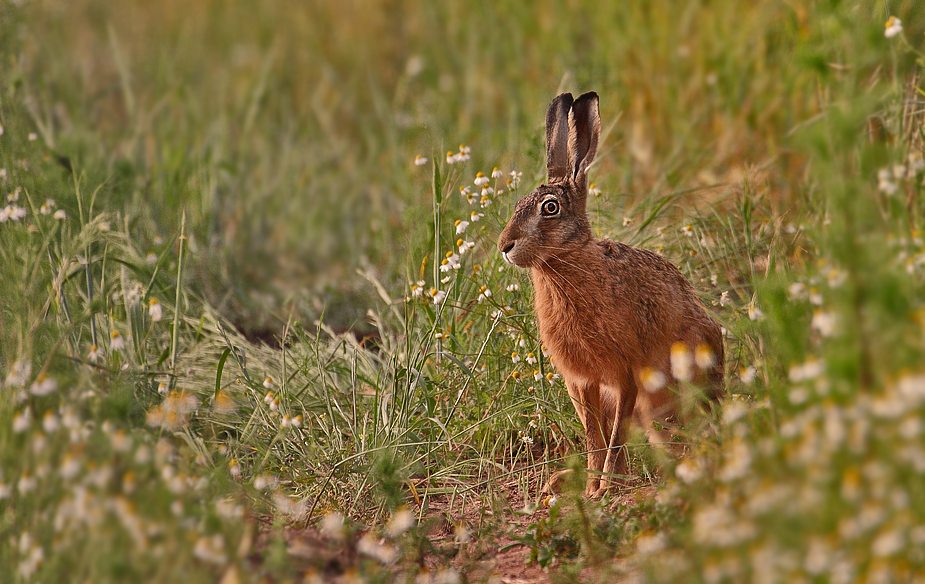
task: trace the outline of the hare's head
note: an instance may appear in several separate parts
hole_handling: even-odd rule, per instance
[[[585,211],[588,188],[587,171],[596,154],[600,130],[600,121],[597,94],[589,91],[575,100],[568,93],[557,96],[548,107],[546,119],[546,157],[548,180],[518,202],[513,215],[499,238],[498,246],[506,261],[520,267],[539,267],[553,257],[567,254],[582,247],[593,237]]]

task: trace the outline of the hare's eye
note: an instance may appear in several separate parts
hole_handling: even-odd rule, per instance
[[[555,200],[550,199],[544,202],[541,207],[541,211],[544,216],[552,216],[558,214],[559,210],[559,203]]]

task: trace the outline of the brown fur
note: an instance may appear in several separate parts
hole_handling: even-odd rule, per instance
[[[644,391],[641,374],[648,370],[661,372],[668,381],[672,380],[671,351],[674,344],[682,341],[691,352],[704,344],[713,353],[713,366],[698,372],[696,380],[707,384],[707,394],[715,400],[722,392],[724,361],[721,331],[716,321],[707,313],[690,284],[673,264],[652,252],[605,239],[594,239],[585,211],[587,192],[587,170],[596,152],[600,127],[596,93],[585,94],[573,101],[570,94],[561,95],[551,102],[547,115],[547,158],[548,182],[520,200],[497,245],[508,262],[531,270],[540,335],[562,375],[586,433],[590,473],[587,489],[589,496],[603,493],[614,483],[610,475],[626,474],[625,433],[632,412],[648,426],[654,419],[666,425],[678,410],[678,397],[672,382],[654,392]],[[651,433],[650,439],[661,441],[665,438]]]

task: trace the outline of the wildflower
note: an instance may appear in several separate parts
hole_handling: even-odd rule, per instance
[[[81,471],[81,463],[79,458],[71,453],[69,453],[64,456],[60,470],[61,477],[67,480],[74,478]]]
[[[383,564],[391,564],[397,559],[398,553],[392,545],[384,541],[376,541],[376,538],[370,533],[366,533],[357,543],[357,550],[361,555],[365,555],[375,559]]]
[[[14,433],[21,433],[27,430],[30,426],[31,413],[29,408],[27,407],[24,411],[15,413],[13,417],[12,426]]]
[[[168,393],[169,389],[169,385],[165,382],[160,382],[157,389],[158,393],[162,395],[166,395]]]
[[[280,402],[279,398],[273,398],[269,403],[269,410],[272,412],[277,412],[279,408]]]
[[[894,195],[898,189],[898,185],[893,181],[889,169],[885,168],[878,171],[878,190],[888,195]]]
[[[291,418],[290,423],[292,427],[296,427],[297,428],[302,426],[303,422],[303,417],[301,414],[295,416]]]
[[[122,336],[116,329],[111,332],[111,345],[110,347],[112,352],[124,350],[125,346],[124,338]]]
[[[149,315],[153,323],[161,320],[163,315],[162,307],[157,298],[149,298]]]
[[[560,375],[555,373],[549,372],[545,375],[546,381],[551,382],[556,381],[560,379]]]
[[[682,227],[681,232],[683,234],[686,236],[690,237],[694,235],[694,231],[692,225],[689,224]]]
[[[491,290],[485,286],[480,286],[480,293],[478,299],[479,302],[481,302],[492,296]]]
[[[481,198],[480,199],[480,207],[482,208],[486,208],[492,204],[492,200],[488,194],[482,194]]]
[[[441,304],[446,298],[446,292],[442,290],[438,290],[434,288],[430,292],[434,304],[437,305]]]
[[[519,291],[519,285],[515,283],[506,287],[507,292],[515,292]]]
[[[818,332],[824,337],[831,337],[834,333],[837,322],[837,316],[833,313],[820,310],[816,310],[813,315],[811,323],[811,327]]]
[[[667,545],[667,536],[661,532],[651,534],[647,534],[645,533],[639,536],[636,541],[637,551],[640,555],[651,555],[662,551]]]
[[[23,387],[31,376],[32,368],[31,362],[24,359],[20,359],[13,364],[6,378],[5,383],[7,386],[14,387]]]
[[[456,230],[456,234],[459,235],[464,233],[466,229],[469,225],[469,221],[461,220],[456,220],[455,224]]]
[[[36,488],[37,484],[37,479],[27,472],[22,475],[17,483],[17,489],[20,494],[26,494],[30,492]]]
[[[729,400],[723,405],[722,420],[724,425],[728,426],[739,420],[748,412],[749,408],[748,404],[743,400]]]
[[[461,522],[455,525],[454,532],[454,538],[456,543],[467,543],[471,538],[471,532],[467,527],[465,523]]]
[[[914,152],[909,154],[908,159],[908,177],[912,178],[918,175],[918,173],[925,169],[925,160],[920,153]]]
[[[791,382],[795,383],[816,378],[823,372],[825,368],[824,363],[814,358],[810,358],[805,363],[801,364],[791,365],[789,372],[789,378]]]
[[[544,378],[543,377],[539,370],[534,370],[533,376],[535,380],[536,381],[540,381]]]
[[[677,342],[672,345],[670,353],[670,358],[672,374],[675,379],[682,381],[690,381],[693,377],[692,365],[693,363],[693,357],[686,344],[682,342]]]
[[[40,208],[40,213],[43,215],[49,215],[53,213],[53,209],[56,205],[54,199],[48,199]]]
[[[460,144],[459,148],[459,152],[457,156],[458,161],[463,162],[470,160],[470,148],[464,144]]]
[[[515,364],[521,361],[521,357],[520,356],[517,352],[513,352],[511,356],[512,362]]]
[[[757,321],[762,319],[764,315],[760,308],[759,308],[753,303],[751,303],[748,308],[748,315],[751,321]]]
[[[885,24],[885,30],[884,34],[886,38],[892,38],[896,36],[901,33],[903,29],[901,20],[895,17],[891,16]]]
[[[275,385],[275,382],[273,378],[269,376],[267,376],[263,382],[263,386],[268,389],[272,389]],[[270,392],[266,395],[271,396],[272,396],[272,392]]]
[[[44,551],[41,546],[33,542],[30,535],[26,532],[21,535],[19,541],[19,556],[21,559],[18,568],[18,572],[23,581],[29,581],[38,570],[44,559]]]
[[[491,178],[496,179],[501,178],[503,175],[502,171],[497,167],[493,167],[491,174]]]
[[[470,214],[470,218],[471,222],[478,222],[483,216],[484,218],[484,213],[479,213],[474,211]]]
[[[788,295],[791,300],[801,300],[807,297],[807,290],[805,285],[801,282],[793,282],[788,288]]]
[[[532,352],[531,352],[527,354],[526,361],[529,364],[535,364],[537,363],[537,359],[534,353]]]
[[[38,137],[36,133],[34,132],[30,132],[28,135],[28,140],[31,141],[36,141]]]
[[[679,463],[675,469],[675,475],[685,483],[689,484],[698,480],[702,475],[702,469],[698,461],[691,458],[687,458]]]
[[[98,362],[104,355],[103,351],[96,345],[92,345],[87,355],[87,360],[92,363]]]
[[[58,384],[54,378],[47,377],[45,373],[40,373],[37,377],[30,390],[33,395],[40,396],[45,396],[50,394],[57,390]]]
[[[522,374],[518,371],[513,371],[511,374],[511,378],[515,381],[520,381],[518,380],[522,379]]]
[[[322,519],[320,526],[321,532],[330,537],[337,540],[342,540],[345,536],[345,517],[340,513],[335,511],[326,514]]]
[[[411,291],[412,297],[418,298],[422,297],[424,289],[425,282],[422,280],[411,284]]]
[[[6,222],[8,220],[13,221],[17,221],[27,215],[26,209],[17,205],[10,204],[0,210],[0,223]]]
[[[198,538],[194,546],[193,552],[195,557],[205,562],[221,566],[226,564],[227,560],[227,556],[224,549],[224,541],[221,535],[217,534],[211,537],[202,536]]]
[[[810,303],[816,306],[821,306],[823,303],[823,295],[819,292],[817,288],[814,287],[809,289],[809,297]]]
[[[274,488],[278,485],[279,479],[271,473],[263,473],[254,477],[254,487],[259,490]]]
[[[174,390],[169,393],[162,403],[146,411],[146,424],[153,426],[158,426],[170,430],[178,429],[189,421],[189,415],[197,409],[199,401],[196,396],[186,391],[180,391]]]
[[[522,178],[522,172],[512,171],[510,173],[510,178],[507,182],[508,186],[512,189],[516,189],[520,182]]]
[[[847,274],[844,270],[833,269],[828,272],[827,279],[828,283],[831,288],[837,288],[841,286],[847,279]]]
[[[414,515],[410,510],[405,507],[400,507],[394,514],[386,525],[386,532],[390,537],[394,538],[398,537],[404,533],[409,529],[415,526],[416,522]]]
[[[740,369],[739,374],[740,379],[744,384],[749,385],[754,381],[757,375],[757,371],[755,367],[750,365],[748,367]]]
[[[587,192],[593,196],[600,196],[603,192],[596,186],[597,185],[593,183],[589,185],[589,191]]]
[[[743,477],[748,473],[752,460],[752,454],[747,442],[741,439],[735,439],[727,452],[727,457],[723,466],[719,469],[718,476],[719,480],[726,482],[734,481]]]
[[[237,407],[234,399],[228,392],[223,390],[218,392],[214,397],[212,407],[214,412],[221,415],[233,414]]]
[[[446,163],[451,165],[457,162],[457,158],[455,154],[451,151],[448,151],[446,157]]]
[[[415,166],[421,166],[427,164],[428,160],[429,159],[421,155],[416,155],[414,161]]]
[[[241,467],[236,459],[231,459],[228,463],[229,471],[232,477],[237,479],[241,474]]]
[[[711,285],[715,287],[718,286],[718,276],[715,274],[711,274],[710,279],[710,281]]]
[[[43,428],[46,433],[50,434],[56,432],[59,427],[59,420],[57,416],[53,412],[49,410],[44,414],[43,419]]]
[[[625,227],[631,225],[634,221],[634,219],[626,217],[624,217],[623,220],[623,227]]]
[[[478,172],[474,180],[474,184],[477,186],[482,187],[488,184],[490,180],[489,178],[485,176],[482,172]]]
[[[656,392],[664,386],[667,380],[665,375],[659,370],[648,367],[644,367],[639,374],[643,389],[649,392]]]

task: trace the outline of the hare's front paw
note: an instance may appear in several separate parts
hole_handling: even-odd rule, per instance
[[[542,491],[545,494],[560,494],[565,483],[574,472],[570,469],[559,471],[552,474],[548,482],[545,486]]]

